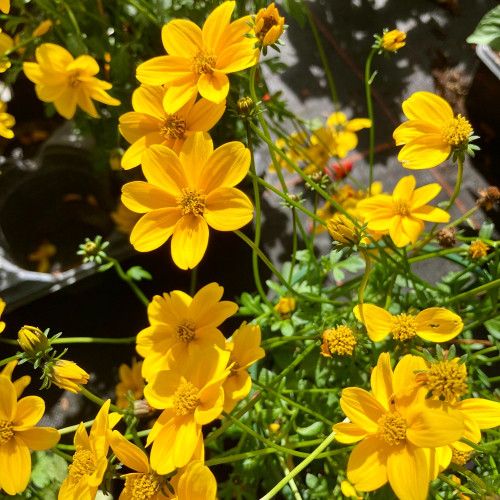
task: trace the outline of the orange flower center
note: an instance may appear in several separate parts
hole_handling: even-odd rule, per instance
[[[200,194],[193,189],[189,188],[182,188],[182,194],[177,200],[178,205],[182,208],[182,215],[192,214],[196,216],[203,216],[205,209],[205,196]]]
[[[199,396],[199,391],[190,381],[179,386],[178,390],[174,393],[174,406],[177,416],[186,415],[193,412],[200,403]]]
[[[195,337],[196,326],[194,322],[189,319],[184,319],[176,328],[177,340],[183,341],[187,343],[191,342]]]
[[[128,494],[128,498],[132,500],[148,500],[153,499],[160,489],[160,485],[156,479],[152,474],[134,474],[126,477],[125,484],[124,493]]]
[[[12,422],[11,422],[7,420],[0,420],[0,444],[2,444],[8,442],[14,435],[13,426]]]
[[[80,75],[78,71],[79,70],[74,70],[73,72],[68,75],[68,82],[70,87],[73,88],[77,88],[80,84],[81,83],[80,79]]]
[[[353,351],[357,344],[356,338],[351,329],[343,324],[333,329],[326,330],[323,334],[323,346],[322,344],[323,355],[328,356],[326,352],[334,353],[340,355],[352,355]]]
[[[470,244],[469,250],[469,254],[473,259],[477,259],[486,256],[489,249],[489,248],[490,247],[480,240],[476,240]]]
[[[69,471],[68,478],[72,484],[77,484],[83,475],[87,475],[91,476],[95,472],[96,468],[94,460],[94,456],[90,450],[77,450],[73,456],[73,463],[68,466]]]
[[[406,430],[408,426],[406,420],[397,412],[389,412],[380,417],[377,422],[379,426],[377,432],[377,437],[381,438],[390,445],[397,445],[406,439]]]
[[[406,216],[410,215],[410,209],[407,201],[405,200],[400,199],[398,200],[394,200],[393,203],[393,211],[394,215],[399,215]]]
[[[412,339],[416,335],[417,331],[417,327],[415,317],[411,315],[404,313],[393,317],[391,331],[395,340],[406,341]]]
[[[191,66],[191,70],[199,75],[209,73],[207,74],[212,74],[216,64],[216,59],[213,52],[201,51],[194,56],[193,61]]]
[[[443,396],[445,401],[452,402],[456,401],[459,397],[467,393],[468,387],[466,383],[467,375],[467,371],[465,363],[459,364],[457,359],[450,361],[447,360],[442,362],[432,364],[427,375],[426,386],[432,392],[433,396],[439,398]]]
[[[264,23],[261,29],[256,35],[259,40],[263,41],[268,32],[275,26],[278,26],[278,22],[273,16],[269,17],[265,17],[264,19]]]
[[[178,139],[183,138],[186,128],[186,122],[184,118],[175,114],[171,114],[173,115],[168,115],[160,126],[159,134],[168,139]]]
[[[456,118],[452,119],[448,124],[442,131],[442,135],[444,142],[452,146],[460,146],[467,142],[469,135],[473,130],[468,120],[459,114]]]

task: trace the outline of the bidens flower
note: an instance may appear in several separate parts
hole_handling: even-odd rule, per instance
[[[284,31],[284,18],[279,16],[279,12],[273,1],[267,8],[260,9],[255,18],[254,32],[260,43],[260,45],[264,47],[276,43]]]
[[[46,377],[47,384],[49,385],[53,383],[63,390],[67,390],[74,393],[81,391],[79,384],[87,384],[90,375],[73,362],[61,359],[56,360],[58,361],[47,363],[44,369],[44,373]]]
[[[341,356],[347,355],[349,356],[353,354],[353,352],[357,345],[357,339],[351,328],[344,325],[339,325],[332,329],[328,329],[323,332],[323,342],[321,346],[321,355],[332,358],[332,354],[337,354]]]
[[[113,87],[110,83],[98,79],[94,77],[99,71],[99,67],[95,59],[88,55],[81,55],[75,59],[66,49],[55,44],[47,43],[38,46],[35,53],[37,63],[23,62],[23,69],[28,79],[35,83],[35,90],[39,99],[45,102],[53,102],[56,109],[65,119],[72,119],[78,106],[95,119],[99,117],[92,99],[102,103],[115,106],[121,104],[118,100],[108,95],[106,91]]]
[[[145,214],[137,223],[129,238],[135,249],[142,252],[151,251],[161,246],[172,236],[171,252],[174,263],[181,269],[194,268],[202,259],[208,244],[208,226],[221,231],[232,231],[240,228],[250,222],[253,216],[253,206],[248,197],[241,191],[233,187],[244,178],[250,168],[250,152],[241,142],[230,142],[214,150],[212,141],[206,133],[199,132],[188,137],[178,157],[172,150],[160,145],[153,145],[144,153],[142,169],[148,182],[131,182],[122,187],[122,203],[132,211]]]
[[[208,17],[202,30],[191,21],[175,19],[162,28],[162,43],[168,55],[156,57],[141,64],[137,69],[137,77],[140,82],[152,85],[161,85],[165,84],[168,88],[164,98],[164,108],[167,113],[173,113],[199,93],[211,102],[220,103],[226,99],[229,89],[228,73],[237,72],[255,65],[258,61],[260,53],[258,49],[254,49],[254,40],[243,36],[251,30],[247,23],[252,17],[247,16],[230,23],[231,16],[235,6],[235,1],[226,1],[215,9]]]
[[[398,50],[404,46],[406,42],[405,43],[406,37],[406,33],[403,32],[396,29],[389,31],[384,33],[382,37],[381,45],[383,49],[393,52]]]
[[[435,167],[445,161],[452,151],[462,151],[467,149],[469,138],[472,128],[468,120],[460,115],[455,117],[451,107],[445,100],[434,94],[427,92],[416,92],[402,104],[403,112],[410,119],[396,128],[393,135],[397,145],[404,145],[397,158],[405,168],[416,169],[422,169]]]

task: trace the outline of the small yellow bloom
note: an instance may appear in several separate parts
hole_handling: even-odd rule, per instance
[[[462,150],[466,147],[472,128],[468,120],[460,115],[455,117],[452,109],[446,101],[437,95],[427,92],[416,92],[402,104],[403,112],[410,120],[397,127],[393,134],[397,146],[405,144],[398,155],[398,159],[405,168],[416,169],[423,169],[435,167],[445,161],[453,150]]]
[[[12,66],[7,56],[2,57],[3,54],[14,47],[14,40],[0,29],[0,73],[4,72]],[[1,5],[0,8],[1,11]]]
[[[18,336],[18,342],[24,352],[28,354],[34,358],[36,358],[38,353],[41,352],[46,351],[50,346],[49,342],[45,334],[38,328],[30,326],[25,326],[20,329]]]
[[[172,236],[171,252],[174,263],[182,269],[194,268],[202,259],[208,246],[209,226],[219,231],[233,231],[249,223],[253,216],[253,205],[249,198],[234,186],[244,178],[250,167],[250,152],[241,142],[229,142],[213,151],[213,142],[206,133],[198,132],[187,138],[178,157],[171,149],[161,145],[153,145],[143,153],[142,168],[148,182],[131,182],[122,187],[122,202],[132,211],[145,214],[137,223],[129,238],[135,249],[141,252],[151,251],[161,246]]]
[[[332,357],[332,353],[334,354],[351,356],[357,345],[356,337],[351,329],[344,325],[340,325],[333,329],[328,329],[323,332],[323,342],[321,346],[322,351],[321,354],[326,357]]]
[[[4,101],[0,100],[0,136],[11,140],[14,136],[14,132],[10,129],[15,126],[15,118],[11,115],[6,112],[7,108],[7,104]]]
[[[0,0],[0,12],[1,10],[4,14],[8,14],[10,10],[10,0]]]
[[[472,259],[478,259],[487,255],[487,253],[490,249],[490,247],[482,241],[481,240],[477,240],[473,242],[472,242],[469,247],[469,254]]]
[[[8,376],[1,374],[0,379],[0,392],[2,396],[0,414],[0,488],[10,495],[15,495],[23,492],[27,487],[31,472],[31,459],[30,450],[44,450],[52,448],[60,440],[60,434],[56,429],[45,427],[37,427],[36,425],[43,415],[45,408],[45,403],[40,397],[30,396],[17,400],[16,388]]]
[[[51,362],[47,364],[44,370],[46,374],[48,381],[56,385],[60,388],[75,393],[79,392],[81,389],[78,384],[86,384],[89,379],[89,375],[74,362],[60,359],[55,362]]]
[[[349,481],[345,480],[341,482],[341,490],[343,495],[349,498],[354,498],[358,500],[362,500],[363,497],[358,494],[356,490]]]
[[[279,12],[273,1],[267,8],[260,9],[255,18],[254,33],[259,40],[262,46],[266,46],[274,44],[280,37],[283,33],[284,29],[284,18],[279,16]]]
[[[294,311],[296,307],[296,302],[295,298],[291,297],[280,297],[277,304],[275,305],[274,309],[280,314],[285,316]]]
[[[81,108],[92,117],[98,118],[99,116],[92,99],[108,105],[118,106],[121,102],[111,97],[106,91],[113,87],[110,83],[98,79],[94,76],[99,72],[99,67],[95,59],[88,55],[81,55],[75,59],[65,48],[51,43],[46,43],[37,47],[35,54],[37,63],[27,62],[23,63],[23,69],[28,79],[35,83],[35,90],[39,99],[45,102],[53,102],[56,109],[65,119],[72,119],[75,113],[77,106]]]
[[[121,364],[119,368],[119,374],[120,382],[116,385],[115,392],[117,397],[116,406],[123,409],[129,408],[130,404],[125,396],[131,391],[134,397],[134,400],[138,400],[142,398],[143,394],[144,382],[141,372],[142,372],[143,361],[137,361],[134,357],[131,368],[125,364]]]
[[[6,303],[0,297],[0,318],[6,306]],[[5,322],[1,321],[0,322],[0,333],[4,331],[6,324],[5,326]]]
[[[358,203],[357,207],[367,224],[368,230],[389,234],[394,243],[398,247],[404,247],[410,243],[414,245],[423,231],[425,226],[424,221],[439,222],[448,222],[451,216],[442,209],[433,207],[426,204],[431,200],[441,191],[441,187],[438,183],[431,184],[415,189],[416,181],[414,176],[410,175],[402,178],[398,183],[391,195],[383,194],[371,197]]]
[[[40,37],[47,33],[52,27],[52,21],[48,19],[46,20],[45,20],[32,32],[32,36],[35,37]]]
[[[362,238],[362,234],[358,227],[348,218],[343,213],[337,213],[332,218],[327,221],[327,228],[334,241],[350,247],[358,245]]]
[[[403,313],[395,316],[384,309],[371,304],[364,303],[354,307],[353,311],[356,318],[365,325],[369,337],[372,341],[377,342],[383,341],[390,332],[395,339],[403,342],[411,340],[416,335],[425,340],[432,342],[446,342],[456,337],[463,330],[463,322],[459,316],[446,309],[435,307],[426,309],[415,315]]]
[[[396,29],[385,33],[384,32],[382,39],[381,45],[385,50],[393,52],[398,50],[404,46],[406,42],[405,43],[406,37],[406,33],[403,32]]]
[[[38,262],[37,268],[37,272],[44,273],[49,272],[50,268],[50,258],[54,256],[57,252],[56,246],[47,241],[45,241],[38,246],[37,250],[33,252],[28,255],[28,260],[32,262]]]

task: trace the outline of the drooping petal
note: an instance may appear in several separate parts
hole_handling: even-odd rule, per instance
[[[360,425],[346,422],[342,422],[334,425],[332,428],[335,432],[335,439],[340,442],[345,444],[349,444],[357,442],[364,438],[368,435],[367,431],[362,427]]]
[[[422,120],[436,125],[440,128],[448,123],[454,116],[453,111],[448,103],[442,98],[432,93],[420,91],[415,93],[409,98],[403,102],[402,106],[404,114],[411,120]]]
[[[411,210],[422,207],[437,196],[441,190],[441,186],[435,182],[434,184],[429,184],[416,189],[413,193],[410,202]]]
[[[146,213],[155,210],[167,208],[176,208],[177,204],[175,196],[154,185],[140,181],[134,181],[123,186],[122,191],[122,203],[133,212],[140,213]]]
[[[417,138],[421,137],[427,134],[439,134],[440,130],[435,124],[420,120],[410,120],[403,123],[397,127],[393,134],[393,137],[397,146],[406,144]]]
[[[419,219],[409,216],[402,216],[401,219],[402,229],[404,233],[409,240],[414,245],[422,233],[424,229],[425,225],[423,221]]]
[[[372,341],[377,342],[382,340],[391,332],[393,315],[384,309],[374,305],[365,303],[356,306],[353,310],[355,317],[366,326],[368,335]]]
[[[220,188],[210,193],[206,198],[206,212],[204,216],[208,225],[217,230],[222,231],[232,231],[241,228],[250,222],[253,217],[253,205],[249,198],[241,191],[235,188],[224,187],[226,188]]]
[[[194,57],[197,53],[201,51],[203,46],[202,33],[201,29],[194,23],[188,20],[179,19],[175,19],[163,26],[161,35],[164,48],[169,55],[185,58],[188,60]]]
[[[29,449],[21,440],[15,436],[0,446],[0,486],[8,495],[15,495],[24,491],[28,484],[31,472],[31,459]]]
[[[340,402],[342,409],[351,422],[359,425],[364,428],[367,432],[372,433],[377,432],[379,426],[377,422],[386,411],[380,402],[373,396],[365,390],[355,387],[350,387],[343,390]]]
[[[226,30],[230,23],[232,13],[235,6],[235,1],[226,1],[213,10],[206,20],[203,26],[202,37],[202,43],[204,47],[218,55],[218,50],[219,42],[221,39],[226,37]]]
[[[200,262],[204,255],[208,244],[209,233],[207,224],[204,218],[200,216],[186,215],[181,218],[175,228],[173,233],[171,250],[173,262],[180,268],[185,270],[194,268]]]
[[[229,81],[227,76],[222,72],[215,70],[212,74],[206,73],[200,75],[197,84],[199,93],[206,99],[215,103],[222,103],[226,98],[229,91]]]
[[[405,145],[398,154],[398,160],[402,163],[403,167],[411,169],[423,169],[432,168],[444,162],[450,154],[451,146],[443,141],[442,136],[438,134],[428,134],[414,139]]]
[[[383,406],[389,412],[389,400],[393,393],[393,373],[391,365],[391,361],[389,353],[382,353],[379,357],[375,368],[373,368],[371,376],[371,388],[375,397]]]
[[[39,451],[50,449],[56,445],[60,438],[60,434],[56,429],[47,427],[33,427],[23,430],[16,430],[16,437],[24,443],[30,450]]]
[[[155,210],[144,215],[136,224],[130,236],[130,240],[135,249],[141,252],[147,252],[158,248],[166,242],[173,233],[177,223],[180,219],[180,211],[176,208],[164,208],[166,209]]]
[[[426,340],[433,342],[446,342],[456,337],[463,330],[463,324],[462,320],[459,316],[444,308],[433,307],[423,310],[416,316],[415,320],[417,324],[417,335]]]

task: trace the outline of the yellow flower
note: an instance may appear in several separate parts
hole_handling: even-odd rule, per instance
[[[174,263],[181,269],[193,268],[201,261],[208,244],[208,226],[221,231],[232,231],[240,228],[250,222],[253,216],[253,206],[248,197],[241,191],[233,187],[244,178],[250,167],[250,152],[241,142],[230,142],[214,150],[212,141],[206,133],[199,132],[188,137],[181,150],[179,157],[170,149],[160,145],[153,145],[144,153],[142,169],[148,182],[131,182],[122,187],[122,202],[132,211],[146,214],[137,223],[129,238],[136,250],[143,252],[151,251],[162,245],[172,236],[171,252]]]
[[[327,221],[327,227],[330,234],[334,241],[351,247],[359,244],[362,238],[362,232],[356,227],[354,223],[343,214],[337,213],[332,218]]]
[[[115,392],[117,397],[116,406],[123,409],[129,408],[130,404],[125,396],[131,391],[134,397],[134,400],[138,400],[142,398],[144,385],[142,374],[141,374],[143,363],[142,361],[138,362],[134,357],[131,368],[125,364],[121,364],[119,368],[119,374],[120,382],[116,385]]]
[[[349,481],[342,481],[341,484],[341,490],[343,495],[349,498],[354,498],[358,500],[362,500],[363,497],[359,495],[358,494],[356,490]]]
[[[49,342],[45,334],[38,328],[30,326],[23,326],[18,333],[18,342],[24,352],[35,358],[36,358],[38,353],[41,352],[46,351],[50,346]]]
[[[94,77],[99,71],[99,67],[95,59],[88,55],[81,55],[75,59],[65,48],[51,43],[46,43],[37,47],[35,54],[37,63],[27,62],[23,63],[23,69],[28,79],[35,83],[35,90],[39,99],[45,102],[53,102],[56,109],[65,119],[72,119],[78,106],[95,119],[99,117],[92,99],[108,105],[119,105],[120,101],[111,97],[106,91],[113,87],[110,83],[98,79]]]
[[[52,27],[52,22],[50,19],[46,19],[48,20],[45,20],[33,30],[32,35],[34,37],[40,37],[47,33]]]
[[[389,234],[394,243],[398,247],[403,247],[410,243],[415,244],[424,229],[424,221],[438,222],[448,222],[450,218],[449,214],[443,210],[426,204],[440,192],[441,188],[437,183],[431,184],[415,189],[416,182],[414,176],[410,175],[402,178],[395,187],[392,195],[382,194],[360,201],[357,206],[368,225],[368,230]]]
[[[454,149],[463,149],[468,142],[469,134],[473,131],[470,122],[460,115],[455,117],[449,104],[443,98],[428,92],[416,92],[402,104],[403,112],[410,119],[396,128],[393,135],[397,145],[405,145],[399,153],[398,159],[405,168],[416,169],[432,168],[445,161]]]
[[[254,32],[259,41],[262,46],[266,46],[274,44],[280,37],[283,33],[284,29],[284,18],[279,16],[279,12],[273,1],[267,8],[260,9],[255,18]]]
[[[175,19],[162,28],[162,43],[168,55],[156,57],[141,64],[137,69],[137,77],[140,82],[152,85],[166,85],[168,89],[164,98],[164,108],[167,113],[174,113],[199,93],[211,102],[220,103],[226,99],[229,89],[229,82],[227,74],[243,70],[257,64],[260,51],[254,48],[253,40],[243,36],[251,30],[247,23],[252,17],[247,16],[230,23],[231,15],[235,6],[235,1],[226,1],[215,9],[208,17],[202,30],[191,21]]]
[[[7,104],[0,99],[0,136],[5,138],[10,139],[14,137],[14,132],[10,129],[16,124],[14,116],[10,115],[11,114],[6,113],[7,108]]]
[[[296,307],[296,300],[292,297],[280,297],[277,304],[275,305],[274,309],[280,314],[284,316],[288,315],[289,313],[294,311]]]
[[[404,46],[405,46],[406,35],[407,34],[403,32],[396,29],[385,33],[384,32],[382,39],[381,45],[385,50],[393,52],[398,50]]]
[[[463,330],[463,322],[459,316],[444,308],[433,307],[424,310],[416,315],[402,313],[395,316],[384,309],[371,304],[364,303],[354,307],[353,311],[357,319],[365,325],[369,338],[375,342],[380,342],[391,332],[395,340],[404,341],[412,340],[415,335],[430,342],[446,342],[456,337]]]
[[[0,297],[0,318],[6,306],[6,303]],[[5,322],[1,321],[0,322],[0,333],[4,331],[6,324],[5,326]]]
[[[350,328],[344,325],[340,325],[333,329],[328,329],[323,332],[323,342],[321,346],[322,351],[321,354],[326,357],[332,357],[331,353],[341,355],[352,355],[357,345],[356,337]]]
[[[422,358],[407,355],[400,361],[393,372],[390,365],[390,357],[386,352],[379,356],[378,362],[371,375],[371,386],[373,395],[363,389],[352,387],[343,390],[340,405],[350,422],[333,425],[338,442],[351,444],[360,441],[351,453],[347,467],[347,477],[358,491],[374,491],[389,482],[396,495],[403,500],[423,500],[427,499],[428,483],[437,476],[438,470],[434,463],[441,462],[437,448],[445,446],[461,438],[464,432],[463,416],[446,402],[425,400],[426,391],[411,383],[415,371],[426,365]]]
[[[2,53],[3,54],[14,47],[14,40],[0,29],[0,73],[4,72],[12,66],[7,56],[2,57]],[[1,5],[0,6],[0,10],[2,10]]]
[[[259,325],[246,325],[244,322],[239,329],[235,331],[230,341],[226,342],[225,348],[231,353],[228,363],[231,370],[229,375],[223,385],[224,393],[224,411],[228,413],[233,409],[237,402],[243,399],[249,394],[252,384],[250,376],[246,370],[251,365],[265,356],[265,351],[260,347],[261,337],[261,331]]]
[[[195,460],[190,463],[172,478],[171,483],[175,491],[175,494],[172,500],[216,500],[217,484],[216,479],[208,467],[203,464],[203,461]]]
[[[56,385],[60,388],[75,393],[81,391],[79,384],[86,384],[90,376],[74,362],[60,359],[55,362],[48,363],[44,369],[48,381]]]
[[[140,217],[140,215],[136,213],[131,211],[120,202],[119,203],[115,211],[111,213],[111,217],[116,225],[116,229],[122,233],[129,235],[132,231],[135,225]]]
[[[186,364],[194,351],[200,348],[216,345],[223,349],[225,345],[225,337],[217,327],[229,317],[237,312],[238,308],[236,303],[228,301],[221,301],[224,289],[216,283],[211,283],[199,290],[193,298],[178,289],[162,296],[155,296],[148,307],[148,315],[151,326],[141,331],[137,337],[137,352],[145,358],[142,371],[144,377],[147,381],[155,374],[162,370],[171,369],[171,362]]]
[[[31,381],[31,377],[26,375],[18,379],[13,381],[12,382],[16,391],[17,398],[20,398],[25,389]],[[12,380],[13,369],[17,366],[18,362],[16,359],[16,361],[12,361],[6,364],[0,373],[0,374],[5,376]]]
[[[73,456],[73,462],[69,465],[67,478],[63,481],[58,496],[58,500],[93,500],[102,481],[108,465],[107,456],[109,447],[108,436],[109,431],[117,424],[121,416],[115,413],[108,415],[111,400],[107,400],[100,409],[91,428],[89,436],[82,421],[74,435],[75,452]]]
[[[4,14],[8,14],[10,10],[10,0],[0,0],[0,12],[1,10]]]
[[[196,96],[192,97],[186,104],[170,113],[166,113],[163,107],[163,98],[167,89],[147,85],[143,85],[134,91],[132,98],[132,104],[134,111],[121,115],[119,128],[120,132],[131,145],[124,154],[121,165],[125,170],[138,166],[141,162],[142,154],[153,144],[161,144],[173,150],[178,154],[187,137],[198,131],[207,132],[216,124],[223,114],[225,109],[225,100],[218,104],[209,101],[203,98],[195,102]]]
[[[469,247],[469,254],[472,259],[478,259],[487,255],[488,250],[489,251],[490,247],[482,241],[481,240],[477,240],[473,242],[472,242]]]
[[[1,374],[0,381],[1,404],[0,409],[0,488],[10,495],[15,495],[24,491],[28,484],[31,472],[31,461],[30,450],[44,450],[52,448],[61,439],[57,429],[35,426],[42,417],[45,409],[45,403],[40,397],[30,396],[17,400],[16,388],[7,375]]]
[[[194,350],[187,363],[177,363],[169,370],[156,373],[144,389],[146,399],[152,407],[163,410],[148,436],[147,445],[153,443],[150,458],[152,468],[160,474],[166,474],[187,464],[192,459],[201,437],[201,427],[219,417],[223,409],[224,393],[222,386],[230,371],[226,368],[230,353],[215,346]]]

